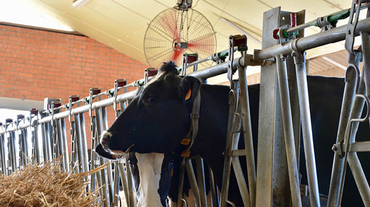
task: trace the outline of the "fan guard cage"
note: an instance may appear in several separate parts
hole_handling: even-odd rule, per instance
[[[144,51],[147,61],[150,66],[159,68],[163,63],[172,60],[180,67],[182,63],[182,55],[184,52],[189,53],[198,53],[200,59],[207,58],[216,52],[216,37],[212,26],[206,17],[197,11],[192,9],[184,10],[178,10],[174,8],[170,8],[163,11],[154,18],[149,25],[146,31],[144,41]],[[200,64],[199,68],[208,67],[213,63],[208,61]]]

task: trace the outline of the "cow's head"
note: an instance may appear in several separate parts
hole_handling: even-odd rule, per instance
[[[150,82],[143,87],[127,108],[101,137],[101,144],[98,148],[103,148],[113,154],[121,154],[128,151],[143,153],[157,152],[160,153],[173,152],[180,144],[189,132],[190,126],[190,115],[194,99],[198,95],[193,91],[199,91],[202,83],[196,78],[187,76],[183,78],[179,77],[174,63],[170,62],[164,64],[159,71],[158,75]]]

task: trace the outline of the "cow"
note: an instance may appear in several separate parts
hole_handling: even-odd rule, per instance
[[[150,153],[154,152],[163,154],[182,151],[187,148],[181,144],[189,133],[193,104],[199,93],[201,97],[199,116],[199,129],[190,152],[200,155],[213,170],[216,184],[221,188],[223,166],[229,106],[228,102],[229,88],[224,86],[203,84],[196,78],[188,76],[178,77],[176,66],[171,61],[163,65],[155,79],[145,86],[132,101],[128,107],[102,136],[101,142],[96,151],[102,154],[123,154],[127,152]],[[309,93],[313,133],[320,193],[328,195],[333,155],[331,148],[335,142],[343,93],[344,81],[340,78],[329,78],[308,76]],[[259,104],[259,85],[248,86],[255,153],[257,144]],[[342,206],[359,206],[363,205],[353,180],[350,171],[346,178],[347,182],[344,191]],[[237,206],[243,205],[233,172],[230,181],[229,200]],[[364,140],[369,133],[369,129],[360,125],[358,140]],[[302,176],[302,183],[307,184],[303,154],[300,160],[300,165]],[[164,191],[158,191],[162,206],[166,206]],[[365,165],[364,169],[366,173],[370,172],[370,165]],[[366,161],[366,157],[362,157],[360,153],[359,158]],[[241,139],[240,147],[244,146]],[[170,173],[164,176],[170,177]]]

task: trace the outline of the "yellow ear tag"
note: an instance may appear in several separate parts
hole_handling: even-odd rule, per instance
[[[191,96],[191,89],[190,88],[186,94],[185,99],[185,100],[189,100]]]
[[[181,141],[181,145],[189,145],[191,141],[190,139],[184,139]]]
[[[189,150],[188,152],[187,149],[181,153],[181,157],[190,157],[191,151]]]

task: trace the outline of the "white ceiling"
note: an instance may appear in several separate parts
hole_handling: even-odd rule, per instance
[[[175,0],[90,0],[90,2],[80,8],[74,8],[72,5],[72,0],[12,0],[47,13],[57,20],[62,22],[72,29],[97,40],[141,62],[146,63],[143,47],[144,36],[148,25],[157,14],[166,9],[175,6]],[[263,12],[279,6],[285,11],[295,11],[306,10],[306,20],[310,21],[319,17],[345,9],[350,6],[351,1],[347,0],[240,0],[194,0],[193,4],[193,8],[203,14],[210,22],[216,32],[217,44],[217,51],[225,50],[228,46],[228,37],[232,34],[240,34],[241,30],[245,32],[249,35],[248,45],[250,51],[261,48]],[[322,47],[308,51],[308,57],[339,50],[344,48],[343,44],[333,44],[328,47]],[[307,35],[319,32],[319,28],[310,28],[305,31]],[[344,20],[341,24],[345,24],[348,20]],[[232,26],[230,22],[238,27]]]

